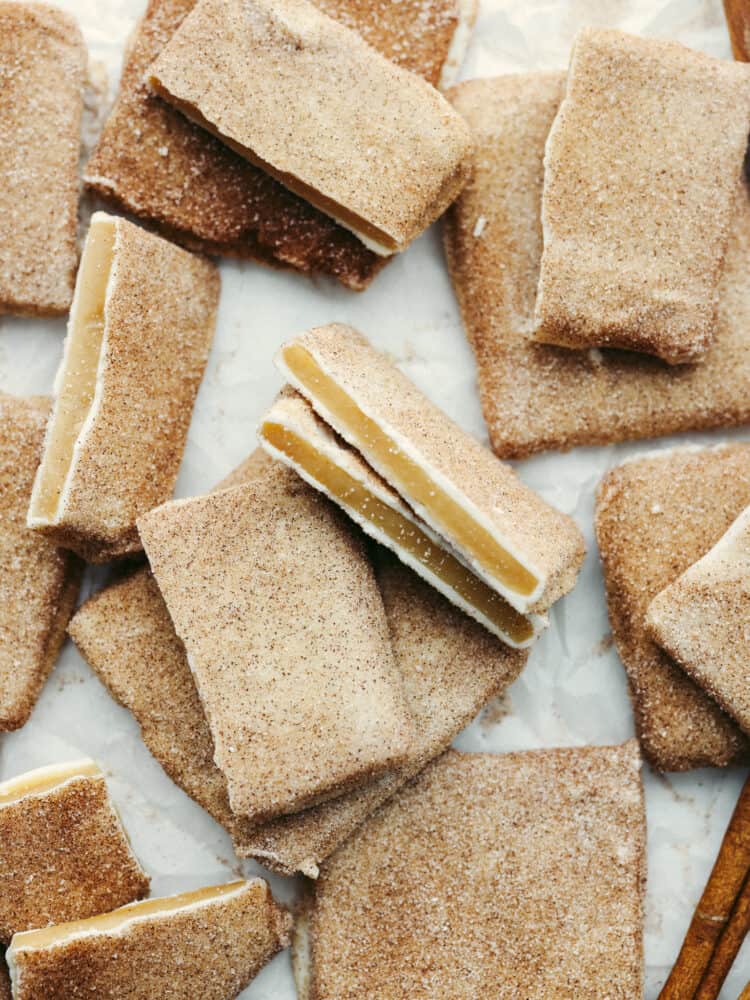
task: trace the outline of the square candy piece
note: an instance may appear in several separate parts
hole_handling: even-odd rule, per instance
[[[0,217],[0,312],[34,315],[61,315],[70,308],[78,256],[77,239],[80,139],[87,54],[80,30],[74,19],[62,11],[43,3],[0,2]]]
[[[547,450],[660,436],[686,430],[733,426],[750,422],[750,285],[746,280],[750,262],[750,201],[745,185],[741,186],[721,284],[715,344],[699,364],[674,367],[640,354],[609,350],[573,351],[533,341],[534,309],[542,249],[541,204],[545,142],[565,86],[562,74],[534,73],[466,82],[453,91],[453,102],[473,129],[477,150],[474,177],[446,217],[445,242],[450,271],[467,335],[476,356],[481,403],[493,449],[502,458],[519,458]]]
[[[645,880],[645,818],[638,749],[634,740],[624,746],[515,753],[502,755],[446,753],[369,820],[324,866],[296,930],[294,950],[295,973],[301,1000],[342,1000],[354,997],[471,1000],[487,995],[496,1000],[600,1000],[604,996],[626,1000],[641,996],[643,968],[642,927]]]
[[[599,486],[596,509],[596,532],[603,566],[611,629],[628,677],[638,734],[645,755],[657,770],[672,771],[729,764],[747,753],[748,743],[732,720],[659,648],[646,631],[646,612],[653,598],[713,546],[750,501],[750,445],[738,444],[705,449],[687,447],[635,458],[609,471]]]
[[[613,347],[648,352],[673,365],[697,360],[710,348],[715,332],[719,280],[729,237],[736,188],[740,179],[750,126],[750,67],[694,52],[675,42],[640,38],[616,30],[582,29],[574,43],[565,96],[547,140],[542,211],[544,243],[536,311],[536,340],[570,348]]]
[[[465,183],[470,165],[471,141],[466,125],[439,92],[414,74],[400,68],[366,44],[359,35],[323,13],[309,0],[199,0],[149,69],[146,78],[159,96],[315,207],[352,231],[368,247],[383,256],[402,250],[448,207]]]
[[[251,483],[207,496],[167,503],[139,520],[139,528],[154,575],[186,652],[215,742],[215,760],[226,778],[233,813],[257,821],[313,806],[404,762],[414,731],[392,649],[382,600],[361,542],[340,512],[288,470],[278,466]]]
[[[0,784],[0,944],[8,944],[15,933],[60,922],[89,917],[148,895],[149,881],[133,853],[107,789],[105,778],[93,761],[85,760],[35,770]]]

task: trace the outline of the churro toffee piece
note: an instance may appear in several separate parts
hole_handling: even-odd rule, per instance
[[[334,277],[350,289],[364,289],[386,261],[366,248],[355,236],[166,104],[151,95],[144,80],[146,71],[195,4],[194,0],[150,0],[127,55],[119,95],[84,175],[89,188],[188,247],[208,253],[229,254]],[[476,14],[476,2],[450,0],[322,0],[318,5],[324,12],[359,33],[374,48],[404,68],[419,75],[435,86],[448,83],[463,55]]]
[[[472,1000],[486,994],[501,1000],[532,996],[538,1000],[599,1000],[603,996],[636,998],[642,994],[643,959],[642,930],[646,865],[644,804],[637,744],[633,740],[622,746],[501,754],[447,752],[356,832],[323,867],[295,929],[294,966],[301,1000],[337,1000],[352,997]]]
[[[713,547],[653,599],[648,609],[646,621],[649,634],[674,660],[734,718],[746,733],[750,731],[750,699],[748,689],[750,662],[747,637],[750,624],[750,508],[746,508]]]
[[[79,761],[40,768],[0,784],[0,943],[7,944],[15,933],[74,919],[87,917],[146,896],[150,884],[132,851],[116,811],[110,799],[103,773],[91,759]]]
[[[653,453],[627,462],[611,470],[600,483],[597,496],[595,526],[603,567],[610,621],[617,649],[628,676],[638,735],[646,756],[657,770],[674,771],[729,764],[747,752],[747,741],[732,721],[647,634],[646,616],[650,601],[714,545],[750,501],[750,445],[736,444],[703,449],[689,447]]]
[[[147,78],[157,94],[296,194],[353,232],[367,247],[383,257],[402,250],[448,207],[466,181],[472,153],[468,128],[443,97],[425,81],[395,65],[366,44],[360,36],[328,16],[307,0],[199,0],[148,71]]]
[[[421,520],[450,544],[468,567],[523,614],[544,610],[573,587],[584,555],[583,539],[572,520],[549,506],[521,482],[513,471],[457,426],[404,375],[351,327],[336,324],[314,329],[286,344],[277,355],[277,366],[296,389],[309,400],[321,418],[363,455],[364,460],[400,494]]]
[[[276,903],[265,880],[255,879],[205,888],[170,897],[146,900],[88,919],[16,935],[6,954],[16,1000],[47,1000],[51,997],[127,996],[133,1000],[195,1000],[233,1000],[278,951],[288,946],[291,923],[290,915]]]
[[[170,502],[139,519],[139,529],[152,569],[190,663],[215,743],[215,760],[227,779],[233,813],[258,820],[312,806],[403,762],[408,751],[413,730],[392,650],[382,601],[362,544],[343,514],[290,471],[276,464],[268,474],[249,484],[199,498]]]
[[[39,462],[50,403],[46,398],[18,398],[0,393],[0,731],[17,729],[26,723],[44,684],[56,661],[78,593],[82,565],[76,557],[56,545],[54,541],[29,530],[25,521],[34,478]]]
[[[135,524],[137,516],[169,498],[176,481],[195,400],[213,338],[220,282],[215,266],[119,218],[97,213],[93,218],[83,255],[62,363],[57,375],[54,404],[28,513],[28,524],[95,563],[137,552],[141,547]]]
[[[145,567],[99,591],[77,610],[70,622],[68,632],[82,655],[114,698],[132,713],[139,725],[144,743],[172,780],[231,833],[235,843],[239,843],[248,824],[233,814],[229,805],[226,779],[214,762],[214,745],[182,643],[176,633],[160,591],[149,569]],[[264,474],[272,465],[272,460],[258,448],[218,485],[218,489],[239,485]]]
[[[574,348],[613,347],[649,352],[672,364],[697,360],[711,345],[715,332],[719,279],[728,242],[736,187],[741,177],[750,123],[750,70],[745,66],[692,51],[675,42],[640,38],[619,31],[587,28],[579,33],[572,52],[566,94],[547,140],[542,208],[544,246],[536,307],[538,341]]]
[[[446,215],[445,244],[451,276],[469,341],[476,357],[481,403],[493,450],[502,458],[521,458],[543,451],[653,437],[690,430],[735,426],[750,423],[750,285],[746,279],[750,264],[750,202],[745,184],[738,185],[733,229],[722,277],[715,342],[704,358],[695,365],[671,366],[645,354],[606,350],[574,351],[533,341],[534,309],[542,248],[540,212],[545,141],[561,97],[564,81],[561,74],[529,73],[463,83],[453,91],[452,101],[471,126],[477,148],[476,167],[470,183]]]
[[[63,315],[70,306],[77,262],[78,173],[83,97],[87,55],[80,29],[72,16],[44,3],[0,2],[0,229],[0,312],[34,315]]]
[[[414,514],[397,493],[364,462],[358,452],[342,441],[316,414],[306,399],[293,391],[287,391],[278,398],[259,425],[259,439],[268,453],[293,468],[308,482],[335,502],[372,537],[392,550],[399,558],[456,605],[514,648],[524,648],[531,644],[543,627],[544,621],[538,616],[523,616],[452,553],[440,537]]]

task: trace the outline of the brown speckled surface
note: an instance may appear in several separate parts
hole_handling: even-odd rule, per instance
[[[472,143],[465,123],[439,93],[419,77],[400,68],[366,44],[359,35],[323,13],[307,0],[200,0],[147,71],[147,80],[156,93],[253,163],[350,228],[359,229],[401,251],[448,207],[465,184]],[[348,224],[348,214],[359,221]]]
[[[349,287],[361,289],[371,281],[384,262],[361,244],[357,238],[253,166],[163,102],[150,96],[142,79],[148,67],[194,5],[194,0],[150,0],[126,61],[119,97],[86,171],[87,185],[180,241],[209,253],[227,253],[331,275]],[[412,0],[395,4],[388,0],[326,0],[318,5],[328,14],[360,32],[371,45],[401,65],[437,84],[458,21],[455,0]]]
[[[361,543],[343,514],[288,470],[276,467],[253,483],[195,499],[168,503],[140,519],[139,529],[153,571],[178,633],[185,645],[215,744],[215,761],[226,775],[233,812],[259,820],[314,805],[404,761],[414,732],[390,644],[382,601]]]
[[[0,312],[40,315],[65,314],[71,302],[77,261],[78,171],[84,83],[88,56],[80,30],[72,16],[44,3],[1,3],[0,8],[0,203]]]
[[[15,960],[18,973],[16,1000],[82,1000],[86,998],[118,997],[139,1000],[233,1000],[279,950],[287,946],[291,922],[287,913],[276,904],[265,881],[255,878],[239,893],[161,917],[147,917],[131,922],[118,933],[101,932],[44,949],[15,951]]]
[[[295,965],[302,1000],[392,1000],[396,998],[470,1000],[486,995],[501,1000],[631,1000],[642,995],[642,912],[646,873],[645,818],[637,745],[632,741],[620,747],[570,749],[494,755],[446,753],[361,828],[324,866],[295,941]]]
[[[148,895],[149,881],[133,854],[112,803],[103,777],[79,776],[40,794],[31,794],[5,804],[0,803],[0,941],[7,945],[14,933],[96,915]]]
[[[578,34],[572,51],[566,93],[547,140],[542,208],[544,244],[536,309],[536,340],[573,348],[614,347],[647,352],[674,364],[698,360],[714,339],[719,280],[729,237],[736,185],[740,181],[750,125],[750,67],[694,52],[675,42],[640,38],[620,31],[585,28]]]
[[[748,744],[735,724],[646,634],[645,617],[650,601],[715,543],[750,500],[750,445],[736,444],[710,449],[676,449],[629,461],[609,471],[599,486],[596,510],[596,533],[603,565],[610,621],[616,644],[628,676],[638,735],[645,755],[656,769],[666,771],[725,765],[747,754]]]
[[[660,436],[685,430],[732,426],[750,422],[750,346],[746,332],[750,322],[750,297],[746,275],[750,261],[750,208],[746,187],[740,193],[722,281],[715,343],[701,363],[673,368],[654,358],[620,351],[576,351],[539,344],[532,340],[534,306],[542,246],[540,214],[545,141],[561,95],[562,75],[534,73],[463,83],[453,93],[454,104],[472,126],[478,149],[473,179],[446,216],[445,241],[449,265],[466,332],[476,355],[481,403],[493,448],[500,457],[519,458],[542,451]]]
[[[173,780],[230,831],[240,856],[256,856],[266,865],[287,875],[301,869],[310,873],[360,822],[392,794],[397,787],[450,742],[490,697],[502,693],[522,669],[528,655],[507,649],[391,557],[382,552],[376,562],[376,572],[390,630],[391,642],[417,732],[406,767],[311,809],[261,825],[254,830],[231,814],[224,777],[213,762],[213,742],[184,652],[155,582],[146,569],[94,596],[77,611],[69,630],[80,650],[114,697],[134,713],[146,744]]]
[[[213,265],[122,219],[117,220],[112,278],[108,290],[105,319],[105,343],[100,392],[95,401],[96,412],[74,457],[66,503],[58,523],[38,529],[92,562],[103,562],[139,551],[141,547],[135,525],[137,517],[171,497],[176,482],[195,401],[213,338],[220,288],[219,274]]]
[[[441,477],[464,505],[472,505],[485,519],[500,542],[504,539],[545,577],[543,590],[531,611],[543,611],[573,587],[585,553],[583,538],[571,518],[553,509],[519,479],[511,467],[497,460],[488,449],[460,428],[405,375],[353,328],[338,323],[310,330],[291,342],[306,349],[326,374],[372,419],[399,442],[407,442],[426,470]],[[299,392],[308,399],[322,418],[351,443],[348,432],[289,371],[280,351],[276,364]],[[390,478],[371,454],[362,455],[386,480]],[[440,530],[421,507],[415,507],[415,512],[436,530]],[[483,575],[468,555],[469,565]]]
[[[77,597],[82,567],[75,557],[57,547],[51,540],[29,530],[26,526],[26,515],[33,482],[40,456],[50,401],[41,397],[23,399],[0,394],[0,578],[0,730],[17,729],[27,721],[42,688],[54,665],[65,636],[65,629]]]
[[[750,583],[748,579],[748,554],[750,550],[750,530],[747,507],[716,545],[655,597],[647,610],[646,627],[649,635],[705,690],[736,720],[745,733],[750,733],[750,661],[748,656],[750,632]]]

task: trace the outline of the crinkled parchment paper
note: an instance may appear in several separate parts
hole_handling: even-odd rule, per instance
[[[437,234],[433,229],[386,269],[367,292],[358,296],[330,284],[237,263],[222,263],[223,292],[215,345],[196,408],[177,493],[182,496],[203,492],[255,447],[255,424],[280,387],[271,356],[284,338],[315,324],[338,319],[358,326],[466,429],[486,440],[476,394],[474,369],[444,266]],[[634,728],[622,668],[610,641],[602,581],[592,532],[593,490],[607,468],[655,444],[647,443],[537,457],[520,465],[521,476],[551,502],[575,517],[587,537],[589,553],[578,587],[553,610],[551,626],[533,652],[528,667],[501,703],[492,704],[456,741],[460,749],[493,751],[622,741]],[[102,764],[138,854],[153,877],[154,893],[169,893],[259,870],[251,863],[238,864],[225,833],[169,781],[145,749],[130,714],[115,705],[69,643],[30,722],[21,732],[0,739],[0,778],[46,763],[90,755]],[[586,23],[675,38],[721,57],[730,53],[719,0],[481,0],[482,11],[463,72],[465,78],[538,68],[564,68],[573,34]],[[649,834],[649,881],[646,920],[647,998],[656,998],[714,858],[743,777],[739,770],[661,777],[645,771]],[[49,392],[61,352],[64,323],[0,319],[0,388],[18,394]],[[79,18],[93,58],[106,65],[112,85],[116,82],[125,41],[144,5],[144,0],[56,0]],[[242,995],[247,1000],[290,1000],[295,996],[288,955],[280,955]],[[750,947],[742,953],[721,997],[734,998],[750,977]],[[294,898],[295,881],[273,878],[274,890],[284,899]],[[688,435],[690,441],[713,442],[733,435]],[[98,582],[92,573],[86,589]]]

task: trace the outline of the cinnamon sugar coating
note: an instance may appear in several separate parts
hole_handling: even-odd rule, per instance
[[[545,141],[562,94],[563,76],[558,74],[534,73],[463,83],[453,91],[453,102],[472,128],[478,149],[473,178],[446,217],[445,242],[449,266],[468,338],[476,356],[481,402],[493,449],[502,458],[521,458],[541,451],[659,436],[687,430],[734,426],[750,422],[750,294],[746,277],[750,259],[750,208],[746,186],[741,187],[721,284],[714,346],[699,364],[673,368],[654,358],[620,351],[576,352],[533,342],[534,308],[542,248],[540,213]]]
[[[414,731],[391,649],[382,601],[360,540],[355,536],[345,516],[288,470],[277,467],[251,483],[192,500],[173,501],[139,519],[139,529],[153,571],[180,638],[184,642],[215,744],[215,761],[226,775],[233,812],[257,821],[312,806],[404,761]]]
[[[736,720],[745,733],[750,733],[750,660],[748,656],[748,624],[750,620],[750,582],[748,578],[748,559],[750,555],[750,512],[746,507],[714,547],[655,597],[648,609],[646,623],[648,633],[676,662]]]
[[[97,390],[86,425],[81,429],[66,481],[62,509],[48,523],[31,522],[33,527],[91,562],[103,562],[141,551],[135,518],[171,497],[179,471],[193,409],[213,338],[221,283],[215,266],[122,219],[116,218],[112,266],[104,312],[105,334],[97,375]],[[46,445],[48,455],[57,408],[51,416]],[[65,386],[57,384],[58,397]]]
[[[79,775],[42,793],[29,794],[17,800],[0,804],[0,942],[7,945],[15,933],[77,919],[89,917],[147,896],[150,882],[132,852],[118,816],[110,799],[104,776]]]
[[[0,393],[0,730],[14,730],[25,724],[54,665],[65,636],[65,630],[78,594],[82,565],[76,557],[60,548],[51,540],[29,530],[26,525],[26,514],[34,478],[40,457],[50,401],[44,398],[21,399]]]
[[[182,643],[178,638],[160,591],[148,568],[144,568],[99,592],[81,606],[70,621],[68,631],[80,652],[115,699],[132,712],[140,727],[145,744],[173,781],[198,803],[239,842],[250,825],[234,816],[229,805],[226,779],[214,762],[214,744]],[[259,448],[218,485],[218,489],[239,485],[265,473],[273,463]]]
[[[750,445],[738,444],[705,449],[690,448],[676,449],[631,460],[611,470],[602,481],[597,494],[596,531],[603,566],[610,621],[618,651],[627,672],[637,731],[645,755],[657,770],[672,771],[729,764],[747,753],[747,742],[735,724],[650,638],[646,630],[646,612],[653,598],[714,545],[750,499]]]
[[[16,1000],[49,1000],[54,997],[74,999],[127,996],[129,1000],[234,1000],[277,952],[288,946],[291,920],[287,912],[275,902],[265,881],[255,878],[237,892],[203,904],[183,908],[168,914],[141,917],[126,924],[124,929],[80,936],[46,948],[13,948],[17,979]]]
[[[87,53],[80,30],[72,16],[44,3],[0,2],[0,312],[34,315],[63,315],[70,306],[77,263],[78,169]]]
[[[84,176],[88,186],[179,242],[208,253],[224,253],[333,276],[352,289],[363,289],[385,263],[351,234],[163,102],[151,96],[144,82],[145,72],[195,4],[194,0],[151,0],[126,59],[119,96]],[[396,5],[388,0],[320,0],[320,9],[360,33],[376,50],[437,85],[460,20],[455,0],[403,0]]]
[[[447,747],[490,698],[505,691],[524,667],[529,652],[509,649],[454,606],[383,549],[377,549],[376,572],[385,607],[395,657],[401,671],[407,702],[417,731],[405,765],[371,783],[306,812],[280,818],[254,830],[238,853],[254,857],[262,864],[285,875],[300,871],[316,877],[320,863],[384,802]]]
[[[352,1000],[356,997],[471,1000],[485,995],[502,1000],[602,1000],[631,1000],[643,993],[642,914],[646,870],[644,805],[637,745],[634,740],[622,746],[490,755],[447,752],[364,825],[325,865],[295,936],[295,972],[302,1000]]]
[[[375,349],[359,331],[342,324],[332,324],[310,330],[284,345],[275,362],[289,382],[344,439],[357,448],[350,433],[298,379],[284,360],[284,352],[293,345],[305,349],[329,378],[410,457],[439,482],[464,509],[476,511],[479,518],[524,565],[530,564],[540,576],[540,592],[532,606],[518,608],[525,613],[545,610],[574,586],[585,552],[582,536],[572,519],[549,506],[520,480],[513,469],[499,461],[470,435],[460,428],[384,355]],[[416,514],[440,534],[446,535],[424,508],[407,495],[402,496]],[[464,553],[454,538],[446,539],[463,553],[472,569],[492,586],[497,586],[469,554]],[[371,454],[362,454],[366,461],[394,487],[392,479]],[[512,604],[515,596],[503,594]]]
[[[443,750],[489,698],[505,690],[524,666],[528,653],[509,650],[382,551],[376,562],[376,574],[383,600],[395,657],[416,732],[405,766],[318,806],[254,827],[231,813],[224,776],[213,762],[213,742],[182,645],[178,640],[157,585],[146,569],[104,590],[85,603],[74,616],[69,631],[79,649],[113,696],[132,712],[139,723],[145,743],[170,777],[231,833],[239,856],[254,856],[263,864],[286,875],[299,871],[315,876],[320,863],[372,812],[432,757]]]
[[[359,236],[365,243],[383,255],[402,250],[449,206],[465,183],[471,142],[465,123],[433,87],[375,52],[359,35],[324,14],[309,0],[199,0],[148,70],[147,79],[156,93],[244,157]]]
[[[750,68],[695,52],[675,42],[640,38],[620,31],[583,28],[573,46],[565,96],[547,139],[542,207],[544,242],[536,310],[536,340],[571,348],[614,347],[651,353],[674,365],[700,359],[714,338],[719,280],[728,241],[736,187],[740,179],[750,128]]]

